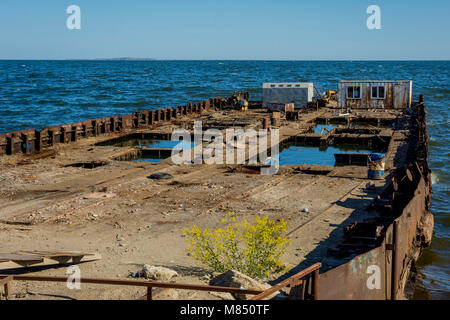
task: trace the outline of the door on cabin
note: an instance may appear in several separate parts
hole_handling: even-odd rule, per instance
[[[403,85],[396,84],[395,83],[393,92],[394,94],[394,103],[393,107],[397,109],[402,109],[407,107],[407,103],[406,102],[405,97],[407,97],[407,91],[405,86]]]

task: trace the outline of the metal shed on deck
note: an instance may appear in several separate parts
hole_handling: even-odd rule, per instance
[[[351,108],[356,109],[360,108],[369,109],[403,109],[411,107],[412,89],[412,80],[344,80],[339,82],[338,103],[338,108]]]
[[[262,87],[262,99],[263,107],[267,108],[270,103],[283,103],[281,104],[294,103],[294,108],[301,108],[306,107],[307,103],[312,101],[314,94],[314,87],[313,83],[264,83]]]

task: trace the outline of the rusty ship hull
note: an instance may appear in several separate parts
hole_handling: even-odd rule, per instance
[[[428,162],[428,137],[423,99],[412,104],[409,113],[402,110],[361,110],[344,117],[340,116],[336,104],[325,102],[300,110],[286,111],[280,119],[274,119],[269,126],[270,113],[261,107],[261,101],[250,101],[248,111],[234,110],[229,98],[216,97],[198,103],[96,119],[65,125],[11,132],[0,135],[0,157],[3,175],[33,175],[33,184],[22,183],[20,190],[14,187],[16,178],[3,186],[0,208],[0,224],[9,228],[26,225],[38,234],[41,227],[56,228],[78,225],[85,226],[100,215],[105,225],[127,224],[121,213],[109,217],[107,211],[122,210],[121,203],[131,200],[145,215],[142,219],[155,226],[155,231],[168,236],[161,241],[171,239],[169,235],[194,222],[213,226],[226,210],[238,212],[244,218],[260,211],[276,218],[287,218],[293,253],[288,258],[293,270],[272,280],[275,284],[293,273],[319,262],[323,263],[314,292],[314,299],[369,299],[390,300],[407,298],[414,279],[414,265],[424,247],[430,244],[434,218],[430,214],[431,194],[431,172]],[[334,142],[370,145],[382,143],[386,150],[386,174],[384,180],[376,181],[374,191],[366,186],[368,182],[366,168],[349,162],[340,167],[301,164],[280,166],[279,172],[270,179],[260,175],[258,166],[234,165],[174,165],[169,158],[157,163],[138,163],[125,160],[137,158],[142,150],[133,146],[113,147],[114,143],[130,137],[149,136],[168,140],[173,129],[180,126],[192,131],[194,119],[203,121],[205,129],[276,127],[280,129],[280,144],[298,141],[312,145]],[[176,218],[169,216],[164,220],[154,212],[168,210],[166,197],[185,211]],[[330,130],[325,138],[311,132],[314,124],[321,123],[342,123],[343,127]],[[175,180],[156,184],[141,177],[163,170],[171,173]],[[96,188],[112,190],[116,196],[84,202],[87,193]],[[209,184],[227,190],[203,199],[204,191],[199,189],[198,175]],[[290,298],[305,299],[312,296],[313,283],[304,282]],[[388,126],[367,130],[350,128],[349,123],[366,123],[372,128],[384,123]],[[373,287],[368,282],[373,269],[376,265],[380,282]],[[16,250],[13,234],[7,234],[11,242],[5,242],[5,249]],[[310,214],[300,217],[299,212],[305,204],[309,200]],[[52,179],[45,180],[43,173],[51,174],[52,170],[59,170]],[[108,247],[98,244],[102,255],[108,256]],[[193,195],[189,203],[184,202],[185,195]],[[28,242],[26,250],[38,249]],[[323,198],[313,195],[321,190],[324,194]],[[245,99],[249,99],[248,93],[241,93]],[[62,188],[65,192],[53,192]],[[133,188],[139,182],[140,188]]]

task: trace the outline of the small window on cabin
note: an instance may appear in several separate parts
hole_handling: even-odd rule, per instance
[[[377,98],[378,96],[378,87],[372,87],[372,92],[371,97],[373,98]]]
[[[300,84],[297,84],[296,87],[300,87]]]
[[[284,86],[281,84],[277,86],[280,87],[280,88]]]
[[[291,87],[293,86],[289,84],[288,86],[287,84],[287,87]]]
[[[275,88],[273,87],[277,87],[274,85],[270,85],[270,87]]]
[[[361,98],[360,91],[360,87],[358,86],[352,86],[347,88],[347,98],[350,99],[359,99]]]
[[[373,86],[371,92],[371,98],[374,99],[384,99],[385,97],[385,87],[383,86]]]

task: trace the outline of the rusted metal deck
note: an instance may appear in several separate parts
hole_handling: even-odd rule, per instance
[[[286,259],[293,267],[292,273],[282,274],[271,280],[275,287],[294,284],[291,297],[299,299],[308,298],[302,282],[295,274],[321,262],[321,268],[307,286],[320,287],[320,293],[315,289],[308,292],[316,299],[401,299],[409,278],[409,272],[422,247],[429,242],[431,187],[430,171],[427,160],[427,135],[423,100],[414,104],[410,114],[398,110],[363,110],[347,115],[340,114],[335,104],[286,112],[270,126],[267,120],[271,114],[254,102],[246,112],[233,110],[228,98],[216,97],[199,103],[158,110],[152,110],[36,130],[24,130],[0,135],[0,178],[3,182],[0,188],[0,240],[4,244],[4,251],[35,250],[43,243],[67,250],[75,243],[84,251],[98,250],[109,263],[101,268],[102,274],[97,267],[85,265],[86,279],[107,278],[111,272],[127,272],[126,267],[120,265],[118,256],[130,260],[157,260],[159,264],[200,268],[187,260],[180,230],[193,224],[214,228],[229,209],[243,219],[251,219],[257,214],[287,221],[292,242]],[[280,129],[280,145],[309,141],[313,146],[322,147],[336,144],[356,144],[362,147],[383,147],[386,152],[386,179],[374,181],[368,180],[366,167],[354,162],[351,155],[342,167],[304,164],[282,166],[275,176],[260,175],[261,165],[176,165],[168,157],[157,163],[127,161],[139,157],[139,148],[133,145],[120,147],[114,144],[122,139],[154,137],[167,140],[174,128],[184,128],[192,132],[195,120],[203,121],[203,129],[216,128],[223,130],[228,128],[259,129],[265,126]],[[367,286],[368,270],[372,265],[380,268],[381,287],[373,290]],[[311,129],[318,123],[335,123],[341,126],[321,135],[311,134]],[[159,181],[148,179],[151,173],[168,172],[173,178]],[[36,241],[28,243],[25,249],[21,243],[23,231]],[[127,237],[132,246],[117,246],[118,238]],[[187,275],[183,281],[189,282],[198,278]],[[32,279],[21,275],[14,280]],[[104,196],[90,197],[93,192]]]

